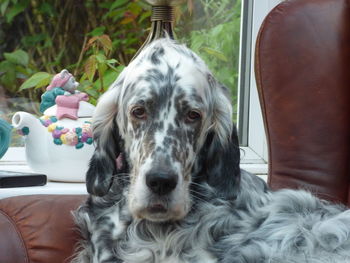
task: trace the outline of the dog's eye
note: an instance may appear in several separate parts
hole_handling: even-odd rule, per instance
[[[131,112],[132,116],[138,119],[146,119],[146,111],[144,107],[136,106],[138,107],[133,108]]]
[[[188,112],[187,117],[187,121],[189,122],[193,122],[197,121],[201,119],[201,113],[195,110],[192,110]]]

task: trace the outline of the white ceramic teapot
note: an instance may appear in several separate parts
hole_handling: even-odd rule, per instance
[[[76,92],[72,85],[78,86],[73,77],[67,70],[63,70],[54,77],[46,92],[43,94],[41,107],[42,109],[45,96],[55,99],[54,105],[46,109],[43,116],[39,118],[23,111],[15,113],[12,119],[12,125],[19,133],[25,137],[25,148],[27,163],[33,171],[46,174],[49,180],[69,182],[84,182],[88,164],[94,150],[91,126],[91,119],[95,107],[91,104],[87,102],[87,94]],[[46,107],[51,104],[46,102]],[[56,96],[51,96],[54,92]]]

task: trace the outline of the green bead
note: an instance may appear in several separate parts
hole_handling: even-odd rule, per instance
[[[57,125],[56,130],[61,130],[65,128],[62,126],[58,126]]]
[[[91,138],[87,138],[86,143],[90,145],[93,143],[93,139],[90,137]]]
[[[80,149],[85,145],[81,142],[77,143],[79,144],[76,144],[75,148],[76,146],[76,149]]]
[[[30,131],[29,128],[30,127],[26,127],[26,126],[22,128],[22,131],[23,135],[28,135]]]
[[[57,122],[57,118],[55,116],[51,116],[50,119],[52,122]]]
[[[82,128],[78,127],[79,128],[75,128],[75,132],[78,134],[81,134],[82,132]]]
[[[54,141],[55,144],[58,145],[62,145],[62,140],[58,138],[55,138]]]

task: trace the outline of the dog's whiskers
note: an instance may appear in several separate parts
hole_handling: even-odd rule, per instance
[[[209,204],[210,202],[208,200],[204,199],[206,197],[202,194],[204,193],[197,192],[192,190],[190,190],[190,196],[200,202],[207,203]]]

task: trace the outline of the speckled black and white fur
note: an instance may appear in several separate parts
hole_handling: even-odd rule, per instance
[[[109,262],[144,263],[148,262],[187,263],[244,263],[282,262],[287,263],[350,262],[350,212],[341,206],[333,205],[318,199],[307,192],[288,190],[270,192],[263,181],[239,168],[240,155],[236,131],[231,122],[232,111],[228,91],[215,80],[202,60],[190,50],[167,39],[163,39],[154,42],[144,49],[136,59],[123,71],[107,93],[99,101],[94,117],[94,136],[96,147],[87,176],[87,188],[90,194],[88,201],[75,212],[75,218],[84,239],[74,262],[84,262],[105,263]],[[156,173],[172,177],[177,185],[169,193],[159,195],[151,191],[146,182],[148,175]]]

